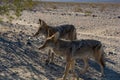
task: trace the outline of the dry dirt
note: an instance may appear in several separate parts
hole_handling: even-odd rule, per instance
[[[32,36],[37,30],[39,26],[38,21],[39,18],[44,20],[48,25],[55,26],[66,24],[72,24],[76,27],[77,31],[77,38],[80,39],[94,39],[99,40],[103,43],[106,54],[105,55],[106,66],[104,70],[105,70],[105,76],[103,77],[100,76],[100,72],[99,65],[95,62],[92,60],[89,61],[90,67],[88,71],[85,74],[81,75],[78,73],[82,70],[83,66],[83,62],[81,60],[77,60],[76,68],[76,72],[79,76],[80,80],[120,80],[120,4],[114,4],[108,3],[110,4],[86,3],[42,3],[37,5],[31,10],[27,10],[23,11],[22,15],[20,18],[16,19],[11,22],[8,22],[6,17],[4,16],[0,16],[1,17],[3,18],[3,22],[0,22],[0,80],[56,80],[62,77],[64,69],[65,64],[65,60],[57,56],[55,58],[55,64],[53,65],[54,64],[45,65],[45,61],[47,57],[47,51],[46,49],[41,51],[38,50],[38,48],[42,43],[44,40],[43,36],[40,35],[40,36],[36,38],[32,37]],[[73,78],[70,75],[68,80]]]

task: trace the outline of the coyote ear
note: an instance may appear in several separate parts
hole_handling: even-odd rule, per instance
[[[40,19],[39,20],[40,25],[47,26],[47,24],[45,23],[46,22]]]
[[[40,25],[43,25],[43,22],[40,18],[39,21]]]
[[[60,33],[58,32],[57,31],[54,35],[54,40],[55,42],[59,39]]]
[[[39,22],[41,22],[41,19],[39,19]]]

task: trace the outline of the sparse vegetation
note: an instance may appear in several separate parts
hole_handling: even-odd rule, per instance
[[[12,16],[9,16],[9,20],[12,21],[14,19],[16,19]]]
[[[11,17],[10,12],[11,10],[15,12],[14,13],[17,17],[21,16],[21,12],[25,9],[31,9],[35,3],[31,0],[1,0],[0,3],[0,14],[3,15],[8,15],[6,16],[10,17],[11,20],[11,18],[14,19],[12,17],[14,16]]]
[[[52,9],[57,9],[57,6],[53,4],[50,6]]]
[[[2,22],[2,18],[0,18],[0,22]]]
[[[95,3],[89,3],[89,4],[92,8],[96,8],[97,7]]]
[[[56,9],[57,9],[57,5],[54,3],[49,3],[51,2],[47,3],[48,2],[44,3],[41,3],[43,6],[45,10],[50,11]]]
[[[84,14],[85,12],[85,16],[90,16],[92,13],[92,11],[85,10]]]
[[[78,7],[75,7],[74,10],[74,12],[83,12],[82,8]]]
[[[66,60],[61,57],[57,55],[55,55],[54,62],[56,64],[51,64],[45,65],[46,60],[48,57],[47,53],[47,48],[42,50],[38,50],[38,49],[43,43],[45,39],[42,34],[39,35],[35,37],[33,37],[34,34],[40,25],[40,23],[38,23],[38,18],[42,19],[46,22],[47,22],[49,26],[65,25],[67,24],[74,25],[76,29],[77,33],[77,39],[83,40],[86,39],[95,39],[101,41],[103,44],[103,48],[105,48],[105,61],[107,66],[105,68],[105,75],[104,77],[100,76],[100,72],[99,65],[98,65],[92,60],[89,61],[90,66],[86,74],[81,74],[82,70],[85,68],[82,60],[77,59],[77,65],[75,65],[75,72],[79,78],[80,79],[74,79],[74,75],[72,70],[72,66],[70,66],[71,70],[67,76],[67,80],[90,80],[88,79],[94,80],[98,79],[99,80],[103,79],[106,80],[119,80],[120,78],[120,69],[119,65],[120,61],[120,26],[120,4],[102,3],[93,3],[97,6],[94,8],[88,3],[70,3],[66,2],[66,3],[61,2],[63,3],[54,2],[51,6],[50,2],[38,2],[37,5],[33,6],[33,8],[29,10],[28,9],[22,12],[22,16],[18,17],[16,17],[13,10],[5,14],[1,15],[1,12],[0,15],[0,67],[0,80],[32,80],[30,79],[39,80],[62,80],[63,73],[65,68],[64,67],[66,64]],[[104,4],[106,6],[105,10],[102,11],[104,12],[100,12],[100,8],[101,9]],[[78,9],[77,12],[74,12],[75,8],[81,8],[82,12]],[[57,9],[52,9],[52,5],[56,5]],[[12,19],[14,19],[11,23],[10,21],[9,23],[8,18]],[[47,8],[52,11],[47,11],[46,8]],[[0,0],[0,5],[1,3],[2,0]],[[10,17],[6,18],[6,16]],[[51,58],[52,54],[50,57]]]

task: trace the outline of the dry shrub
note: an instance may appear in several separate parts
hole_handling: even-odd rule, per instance
[[[94,3],[89,3],[89,5],[93,8],[97,8],[97,5]]]
[[[107,5],[104,4],[100,6],[100,10],[101,12],[105,11],[105,10],[107,6]]]
[[[85,12],[85,16],[91,16],[92,12],[92,11],[85,10],[84,14]]]
[[[57,9],[57,6],[53,4],[53,5],[50,6],[50,8],[55,9]]]
[[[79,6],[74,8],[74,12],[83,12],[82,8],[80,8]]]

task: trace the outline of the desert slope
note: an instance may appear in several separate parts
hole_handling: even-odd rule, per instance
[[[120,78],[120,44],[120,4],[113,4],[109,3],[109,4],[105,3],[100,4],[96,3],[51,3],[46,2],[48,3],[41,3],[37,5],[31,10],[27,10],[23,11],[22,15],[20,18],[16,19],[11,22],[8,22],[5,16],[0,16],[4,19],[3,22],[0,22],[0,80],[9,80],[13,79],[20,80],[57,80],[57,79],[62,77],[64,69],[65,64],[65,60],[57,56],[55,58],[55,65],[49,64],[51,65],[46,66],[45,64],[45,60],[47,57],[47,49],[40,51],[39,52],[38,47],[43,43],[44,39],[45,38],[41,35],[36,38],[32,37],[32,36],[37,30],[39,26],[38,21],[39,18],[44,20],[48,25],[55,26],[66,24],[74,24],[77,30],[77,39],[94,39],[99,40],[103,43],[106,54],[106,59],[105,57],[106,64],[105,71],[105,75],[104,77],[100,77],[99,67],[95,62],[91,60],[89,61],[90,67],[87,73],[82,75],[79,74],[79,71],[82,70],[83,65],[82,61],[78,60],[77,61],[76,71],[81,79],[86,80],[97,80],[95,79],[102,80],[115,80],[113,79],[119,80]]]

